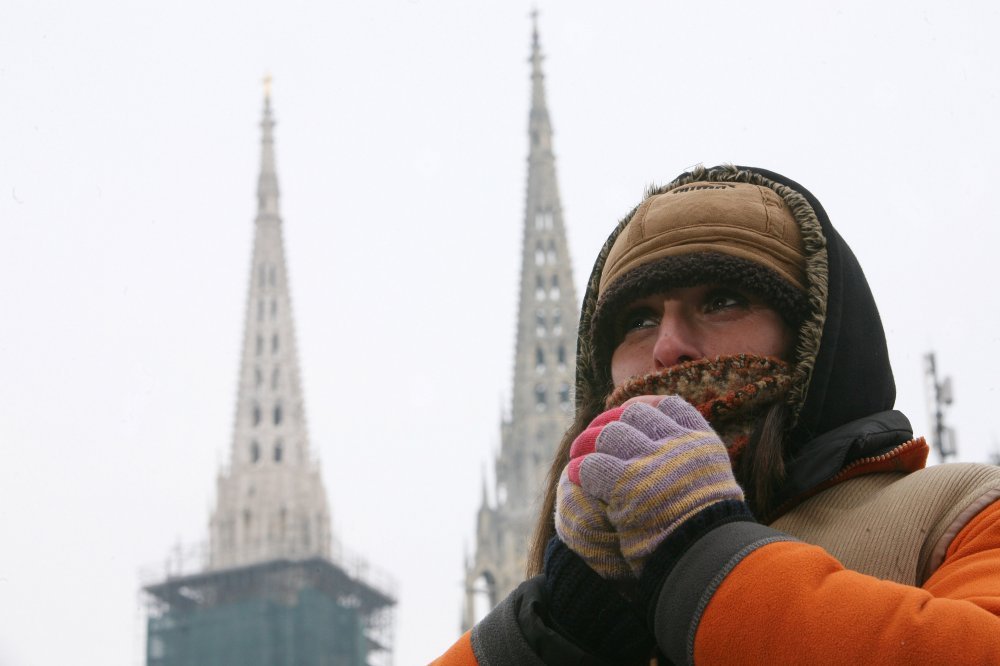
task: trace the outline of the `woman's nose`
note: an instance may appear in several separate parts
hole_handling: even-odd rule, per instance
[[[663,315],[658,328],[658,336],[653,348],[654,364],[656,369],[666,368],[687,361],[702,358],[695,332],[689,322],[682,316],[668,310]]]

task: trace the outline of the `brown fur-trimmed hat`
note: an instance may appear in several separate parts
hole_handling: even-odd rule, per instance
[[[594,362],[597,367],[610,367],[610,357],[617,342],[617,322],[624,308],[634,301],[668,289],[713,284],[746,290],[761,297],[767,305],[779,313],[793,331],[797,330],[807,312],[807,300],[804,292],[761,263],[717,252],[694,252],[696,253],[664,257],[641,264],[624,273],[603,291],[596,307],[592,321],[591,338],[593,342]]]
[[[797,222],[782,198],[770,188],[750,183],[698,181],[646,198],[614,242],[602,271],[599,288],[601,293],[630,270],[659,259],[703,252],[712,252],[747,260],[765,267],[800,290],[805,290],[805,261],[801,234]]]
[[[616,343],[615,324],[623,308],[633,301],[664,290],[710,283],[750,290],[781,315],[798,336],[793,360],[797,377],[790,401],[800,406],[819,341],[825,285],[814,284],[816,274],[825,275],[825,258],[815,216],[796,192],[729,166],[708,171],[699,170],[665,187],[652,190],[640,205],[623,221],[602,252],[588,288],[590,300],[580,324],[586,322],[588,335],[582,339],[588,359],[578,358],[585,386],[578,381],[578,397],[589,403],[610,392],[610,358]]]

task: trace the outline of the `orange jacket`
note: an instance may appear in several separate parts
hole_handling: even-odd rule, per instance
[[[778,540],[755,548],[726,573],[695,621],[692,638],[657,616],[653,632],[661,648],[678,663],[692,659],[695,663],[828,664],[1000,663],[1000,502],[993,503],[971,519],[952,541],[942,564],[920,588],[889,582],[848,570],[821,548],[796,541]],[[486,663],[525,663],[525,649],[531,649],[531,641],[512,619],[518,614],[517,599],[509,598],[477,627],[464,635],[433,664],[450,665],[479,664],[478,652]],[[770,528],[745,522],[742,529],[759,530],[765,538]],[[509,645],[511,661],[495,645]],[[669,593],[659,601],[670,606]],[[679,638],[688,644],[675,650]]]
[[[943,563],[921,588],[881,580],[847,570],[822,549],[799,542],[780,542],[762,546],[743,559],[717,589],[700,620],[694,642],[695,663],[842,664],[1000,664],[1000,501],[983,510],[965,526],[952,542]]]

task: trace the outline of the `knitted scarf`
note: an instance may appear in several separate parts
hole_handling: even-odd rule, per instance
[[[768,407],[785,396],[791,384],[791,370],[788,364],[776,358],[741,354],[684,362],[647,375],[632,377],[616,388],[606,400],[605,409],[611,409],[633,397],[645,395],[677,395],[696,407],[713,428],[725,445],[734,464],[763,418]]]

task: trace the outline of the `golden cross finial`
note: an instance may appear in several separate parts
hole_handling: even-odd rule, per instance
[[[265,97],[269,99],[271,95],[272,76],[269,73],[264,76],[263,80],[264,90]]]

